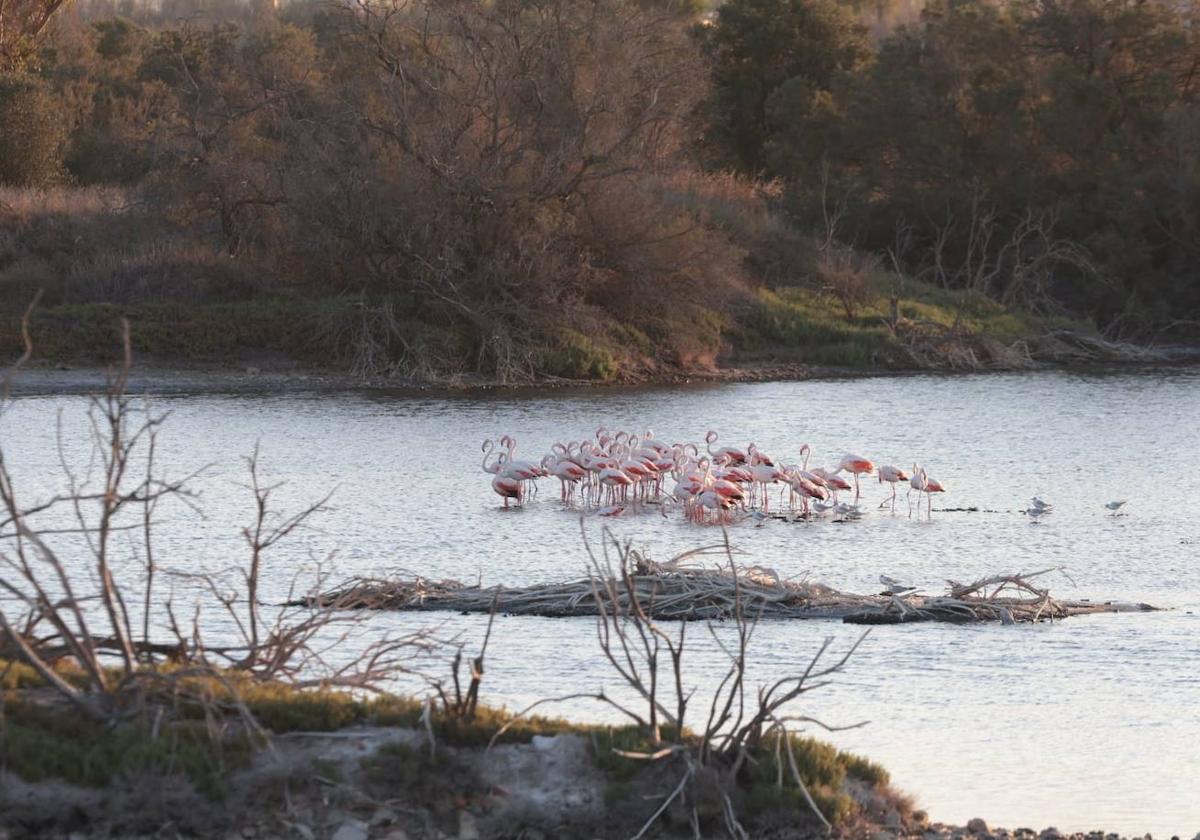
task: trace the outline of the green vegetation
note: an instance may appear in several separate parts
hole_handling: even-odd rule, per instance
[[[880,766],[861,757],[839,751],[831,745],[810,737],[790,735],[791,749],[797,769],[814,801],[830,821],[836,824],[846,821],[856,813],[857,808],[852,797],[842,789],[848,775],[873,785],[886,786],[889,780],[887,772]],[[790,762],[784,752],[764,751],[752,770],[756,777],[746,793],[748,810],[757,811],[769,806],[790,805],[797,808],[804,807],[801,791],[793,787],[781,787],[776,783],[781,773],[785,776],[790,772]]]
[[[255,681],[242,673],[226,672],[219,677],[187,677],[174,688],[182,700],[174,721],[156,728],[137,715],[114,727],[82,718],[45,693],[45,683],[26,665],[0,660],[0,763],[30,783],[55,778],[86,787],[103,787],[151,776],[185,778],[203,795],[218,801],[227,795],[231,772],[249,767],[259,737],[238,724],[235,697],[268,733],[331,732],[357,725],[390,726],[423,732],[423,702],[389,694],[365,698],[338,690],[294,688],[280,683]],[[645,760],[623,757],[620,752],[648,753],[660,748],[638,727],[582,724],[536,716],[517,719],[507,710],[480,706],[470,720],[448,714],[434,706],[431,723],[438,745],[482,749],[505,727],[497,743],[526,743],[535,735],[581,734],[591,742],[595,763],[609,778],[606,796],[615,804],[630,796],[649,767]],[[445,749],[432,752],[395,741],[366,756],[361,763],[366,783],[389,795],[397,789],[426,804],[469,795],[478,786],[470,766]],[[885,790],[889,775],[878,765],[813,738],[790,736],[797,769],[822,812],[836,824],[852,819],[860,810],[843,786],[848,776]],[[742,771],[740,813],[755,814],[769,808],[806,812],[808,805],[795,785],[780,786],[777,755],[768,743]],[[333,782],[343,782],[344,766],[317,758],[312,771]],[[70,665],[60,664],[59,672],[82,683],[83,676]],[[667,744],[678,740],[668,726],[660,734]],[[790,780],[788,763],[782,771]]]
[[[82,786],[101,787],[151,776],[180,776],[191,782],[201,794],[218,799],[227,793],[228,773],[247,766],[256,747],[242,729],[226,736],[215,736],[203,720],[179,721],[155,733],[148,722],[141,721],[113,728],[55,707],[51,708],[19,697],[5,697],[0,722],[0,758],[4,767],[30,783],[55,778]]]
[[[748,351],[787,348],[794,350],[807,362],[838,367],[906,367],[907,348],[902,338],[906,331],[890,327],[889,279],[874,277],[873,291],[849,318],[832,297],[815,295],[803,288],[791,287],[759,291],[755,305],[741,322],[738,343]],[[1041,315],[1025,310],[1007,308],[981,293],[948,291],[919,281],[907,280],[902,295],[896,298],[900,326],[922,325],[937,332],[988,336],[1004,344],[1062,329],[1091,334],[1091,327],[1063,316]]]
[[[716,159],[754,176],[779,179],[784,185],[784,203],[800,223],[894,260],[909,274],[930,278],[940,286],[984,294],[1010,307],[1088,317],[1112,334],[1134,335],[1171,327],[1193,337],[1200,296],[1195,244],[1200,238],[1197,120],[1200,116],[1195,72],[1198,43],[1195,8],[1164,4],[1079,0],[1075,2],[942,0],[926,3],[919,19],[886,35],[866,57],[859,50],[863,33],[851,21],[817,36],[812,24],[770,27],[763,21],[835,14],[837,0],[733,0],[721,8],[712,36],[717,99],[752,102],[759,108],[753,121],[720,109],[712,114],[713,133],[726,147]]]
[[[544,377],[606,381],[712,368],[729,355],[853,367],[1009,365],[1053,328],[1131,338],[1163,334],[1194,339],[1200,311],[1195,242],[1200,241],[1195,12],[1153,3],[938,0],[900,27],[851,0],[728,0],[701,26],[702,3],[680,0],[517,3],[417,0],[382,16],[350,3],[298,2],[276,12],[257,5],[124,5],[127,17],[108,17],[97,4],[47,27],[59,0],[20,0],[24,15],[0,46],[0,351],[14,351],[16,317],[38,288],[46,292],[34,329],[42,357],[64,361],[105,359],[118,313],[133,320],[135,349],[164,358],[222,360],[261,350],[368,374],[430,380],[478,373],[509,382]],[[413,42],[411,18],[444,34]]]

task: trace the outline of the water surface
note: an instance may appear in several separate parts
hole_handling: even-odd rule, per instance
[[[173,413],[160,441],[161,462],[175,476],[210,465],[194,483],[204,518],[182,508],[163,512],[159,563],[188,570],[222,570],[245,551],[239,527],[250,520],[242,456],[257,444],[279,507],[295,509],[333,489],[333,510],[274,553],[265,598],[282,597],[294,575],[331,550],[338,575],[408,573],[518,585],[580,576],[585,566],[578,512],[563,511],[553,482],[525,509],[503,511],[479,465],[481,438],[514,433],[520,457],[537,458],[554,442],[589,435],[598,427],[654,430],[660,439],[700,441],[711,427],[732,445],[756,442],[763,451],[792,462],[802,442],[812,444],[815,463],[830,463],[847,450],[906,467],[918,460],[949,489],[940,507],[979,507],[979,513],[937,513],[927,523],[881,510],[856,523],[741,523],[731,537],[757,563],[854,591],[873,591],[882,572],[937,592],[947,579],[965,581],[993,573],[1067,566],[1070,576],[1048,581],[1064,597],[1130,599],[1172,608],[1163,613],[1107,615],[1022,627],[918,625],[875,629],[834,685],[810,696],[802,709],[837,725],[869,719],[868,726],[827,737],[883,763],[936,819],[961,822],[980,815],[993,824],[1191,836],[1200,830],[1200,524],[1193,510],[1200,497],[1200,376],[1187,370],[1131,375],[1042,374],[894,378],[471,396],[352,393],[254,395],[170,394],[154,403]],[[516,706],[547,696],[619,686],[598,654],[592,621],[503,618],[490,647],[484,698]],[[65,461],[86,465],[84,398],[29,395],[0,420],[5,454],[18,478],[36,496],[61,485],[55,416],[61,411]],[[861,631],[835,622],[767,622],[758,629],[753,676],[765,680],[801,668],[827,635],[844,651]],[[720,533],[648,512],[607,523],[658,559],[712,540]],[[698,631],[688,674],[702,696],[723,671],[715,644]],[[1034,493],[1055,504],[1055,512],[1035,526],[1019,512]],[[416,627],[436,616],[378,615],[379,627]],[[1128,516],[1108,517],[1102,504],[1126,497]],[[455,626],[480,637],[482,617],[466,617]],[[866,502],[873,508],[888,491],[867,483]],[[600,707],[575,710],[577,716],[604,717]],[[602,524],[593,517],[583,524],[597,538]]]

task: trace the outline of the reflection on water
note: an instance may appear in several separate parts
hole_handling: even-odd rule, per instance
[[[664,440],[702,440],[707,428],[719,429],[723,443],[755,441],[762,450],[790,461],[806,441],[827,464],[847,449],[898,466],[923,462],[950,490],[938,504],[997,512],[935,514],[929,523],[879,511],[856,523],[745,523],[732,530],[733,542],[784,576],[805,574],[840,588],[870,592],[882,572],[937,592],[946,580],[1065,565],[1072,579],[1055,578],[1054,591],[1070,597],[1118,597],[1172,607],[1171,612],[1088,617],[1034,627],[903,626],[875,629],[843,677],[804,708],[834,724],[870,720],[868,727],[828,736],[883,763],[936,819],[1089,829],[1190,836],[1200,829],[1200,617],[1200,522],[1191,511],[1200,494],[1200,376],[1175,372],[1132,376],[1035,375],[901,378],[451,397],[373,394],[173,395],[157,400],[174,414],[160,443],[162,462],[174,475],[212,464],[197,482],[204,519],[181,508],[168,516],[158,545],[162,564],[188,570],[225,568],[243,549],[237,527],[249,520],[241,456],[259,442],[267,473],[288,483],[277,491],[278,504],[295,508],[335,488],[334,510],[277,552],[265,598],[281,598],[296,571],[334,547],[337,574],[384,574],[401,569],[430,576],[519,584],[578,576],[584,568],[577,513],[562,511],[553,482],[524,510],[503,511],[479,465],[479,440],[506,432],[517,435],[521,457],[537,457],[554,441],[588,435],[598,426],[653,430]],[[517,707],[541,696],[614,685],[597,654],[591,621],[503,618],[492,641],[485,696]],[[1,420],[6,458],[30,492],[49,492],[60,476],[53,418],[62,409],[67,460],[85,459],[83,398],[29,396]],[[857,637],[857,629],[826,622],[767,622],[757,632],[755,673],[767,679],[803,664],[827,634],[842,649]],[[712,539],[715,533],[651,512],[606,523],[660,559]],[[690,675],[701,693],[722,668],[714,642],[695,632]],[[1019,513],[1034,493],[1055,504],[1055,512],[1035,526]],[[430,615],[378,616],[379,625],[412,627],[435,620]],[[1107,517],[1104,502],[1129,497],[1128,516]],[[866,484],[869,507],[888,493],[877,484]],[[460,622],[479,633],[478,616]]]

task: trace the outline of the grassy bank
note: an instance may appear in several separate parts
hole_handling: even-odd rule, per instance
[[[20,312],[39,289],[44,295],[30,325],[38,357],[44,364],[89,365],[113,360],[122,316],[131,322],[133,351],[158,363],[238,368],[262,363],[326,368],[358,375],[435,383],[483,375],[474,324],[456,320],[430,321],[420,299],[408,293],[325,288],[295,279],[285,262],[252,253],[230,257],[199,230],[186,228],[150,210],[139,188],[0,189],[0,214],[9,224],[0,235],[0,353],[14,357],[21,351]],[[741,262],[746,273],[770,281],[713,298],[670,299],[623,316],[590,304],[569,322],[533,318],[509,352],[521,357],[500,381],[643,381],[714,372],[724,367],[781,364],[863,370],[1028,367],[1046,335],[1060,329],[1094,335],[1088,325],[1001,306],[990,298],[891,275],[861,255],[837,265],[771,209],[769,194],[735,179],[689,177],[662,187],[662,201],[717,228],[730,244],[727,257]]]
[[[783,363],[860,371],[889,371],[955,368],[1011,369],[1030,365],[1048,335],[1060,330],[1095,335],[1079,322],[1006,309],[981,296],[956,301],[954,294],[911,280],[898,304],[902,332],[889,327],[889,299],[882,294],[871,298],[849,318],[833,300],[799,286],[759,290],[746,313],[723,337],[723,347],[702,359],[681,360],[657,358],[653,339],[630,330],[590,334],[562,329],[545,337],[535,378],[608,382],[652,380],[680,375],[712,373],[727,365],[752,367],[757,363]],[[161,364],[193,364],[234,369],[262,362],[378,374],[355,369],[350,323],[362,309],[360,303],[335,299],[313,300],[276,297],[221,303],[60,304],[40,307],[32,318],[31,331],[41,364],[82,366],[115,361],[121,318],[130,320],[132,345],[139,357]],[[21,351],[20,313],[11,307],[0,318],[0,353],[13,358]],[[956,363],[948,354],[961,347],[978,349],[976,357]],[[934,354],[929,358],[914,357],[914,344]],[[432,374],[423,381],[438,381]]]
[[[8,796],[0,827],[16,834],[79,830],[90,833],[143,831],[170,817],[194,836],[219,836],[248,825],[270,834],[297,820],[296,803],[319,797],[334,801],[342,825],[349,817],[372,827],[385,799],[392,818],[364,836],[384,836],[399,825],[411,837],[429,837],[431,825],[453,831],[466,817],[484,828],[483,836],[528,836],[521,831],[554,831],[565,819],[551,800],[540,814],[521,798],[521,782],[497,777],[497,769],[530,759],[555,765],[557,750],[576,750],[575,778],[554,778],[561,765],[526,783],[589,789],[593,800],[573,829],[602,837],[629,836],[646,816],[646,795],[682,766],[682,755],[649,762],[641,758],[659,748],[637,727],[580,724],[541,716],[517,717],[507,710],[482,706],[466,717],[416,699],[386,694],[368,698],[331,690],[302,690],[279,683],[259,683],[233,672],[191,680],[179,694],[208,697],[209,703],[183,702],[166,724],[132,712],[117,726],[88,721],[60,706],[34,671],[21,664],[0,659],[0,772],[22,782],[22,804]],[[889,817],[897,825],[918,825],[907,799],[891,791],[884,768],[812,738],[792,735],[791,755],[816,805],[839,829],[862,828]],[[782,784],[784,753],[768,750],[750,755],[733,803],[749,828],[786,823],[798,830],[816,823],[807,799],[795,786]],[[707,821],[723,807],[718,799],[707,803],[700,786],[694,805]],[[313,836],[332,836],[316,813],[304,817]],[[141,814],[119,813],[140,787],[144,806]],[[656,836],[675,837],[677,819],[667,819]],[[167,814],[187,801],[194,819]],[[246,729],[242,712],[251,713],[258,726]],[[60,669],[70,680],[79,677],[70,666]],[[684,733],[680,744],[697,739],[696,733]],[[612,807],[627,816],[602,815]],[[512,789],[498,795],[498,783]]]

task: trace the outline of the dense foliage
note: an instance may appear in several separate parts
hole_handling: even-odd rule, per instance
[[[1200,311],[1200,50],[1193,18],[1164,4],[1118,0],[933,0],[917,20],[872,36],[855,6],[831,0],[729,0],[702,23],[694,0],[386,0],[376,3],[206,4],[201,14],[181,0],[150,9],[76,6],[45,31],[25,33],[0,85],[0,297],[7,312],[41,286],[48,306],[199,306],[254,301],[288,322],[262,331],[266,348],[315,353],[365,372],[434,377],[477,371],[511,380],[539,374],[603,379],[640,370],[710,365],[723,347],[808,343],[838,313],[826,348],[878,335],[845,351],[861,364],[914,356],[908,322],[958,329],[988,300],[1009,311],[1085,317],[1114,334],[1143,337],[1169,327],[1185,335]],[[947,319],[910,302],[917,292],[949,306]],[[42,187],[37,200],[13,187]]]
[[[817,9],[829,0],[735,0],[722,9],[716,29],[718,95],[740,102],[763,102],[758,123],[733,115],[721,131],[755,131],[727,148],[728,162],[786,180],[790,207],[811,225],[836,225],[838,235],[875,252],[890,252],[906,269],[952,287],[976,289],[1011,304],[1075,311],[1128,334],[1140,334],[1194,319],[1200,306],[1200,41],[1195,9],[1141,0],[1016,0],[999,4],[967,0],[931,0],[918,19],[881,40],[870,59],[859,64],[858,40],[843,25],[814,46],[812,26],[767,27],[760,21],[789,19],[798,7]],[[775,33],[771,52],[762,45],[763,31]],[[779,56],[805,55],[807,65]]]

